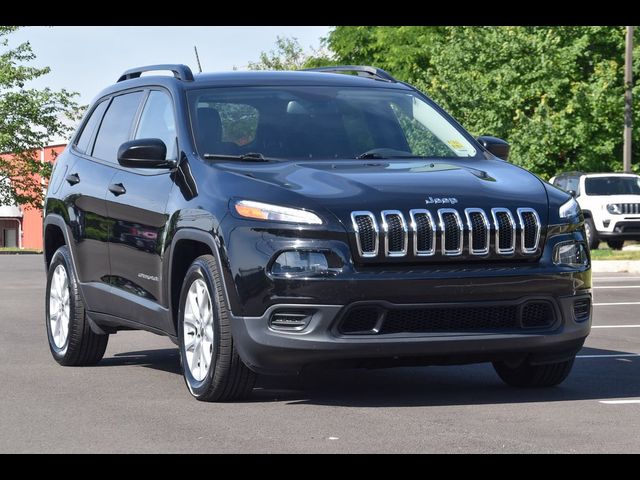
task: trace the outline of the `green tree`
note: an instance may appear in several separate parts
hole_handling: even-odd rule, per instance
[[[416,85],[446,109],[475,135],[491,134],[505,138],[512,144],[512,161],[547,178],[563,170],[608,171],[621,169],[622,148],[624,27],[369,27],[343,26],[332,30],[325,41],[338,63],[371,64],[385,69],[398,78]],[[635,91],[634,158],[640,153],[640,109],[638,105],[640,90],[636,83]],[[640,34],[636,43],[635,59],[640,55]],[[638,78],[640,68],[636,59],[633,78]]]
[[[258,62],[249,62],[247,67],[251,70],[298,70],[306,68],[312,68],[332,64],[332,60],[326,52],[321,50],[320,51],[312,50],[312,53],[307,53],[300,44],[297,38],[277,37],[275,48],[268,52],[261,51]]]
[[[65,90],[53,91],[49,88],[37,89],[27,87],[29,81],[50,73],[49,67],[38,68],[28,65],[35,57],[28,41],[12,48],[9,43],[9,36],[17,27],[0,26],[0,153],[0,204],[18,203],[39,206],[42,200],[42,186],[37,176],[49,178],[51,166],[43,163],[31,152],[50,143],[53,138],[67,135],[71,130],[69,120],[77,119],[79,110],[74,98],[77,94]]]

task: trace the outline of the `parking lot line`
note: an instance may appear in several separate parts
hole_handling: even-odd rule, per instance
[[[614,302],[610,303],[595,303],[592,305],[597,306],[614,306],[633,305],[640,305],[640,302]]]
[[[640,357],[640,354],[636,353],[631,353],[629,354],[613,354],[591,355],[577,355],[576,358],[581,359],[586,359],[607,358],[611,358],[634,357]]]
[[[640,400],[610,400],[606,401],[599,401],[599,403],[606,404],[614,405],[621,404],[640,404]]]
[[[640,285],[617,285],[615,286],[597,286],[591,287],[594,289],[636,289],[640,288]]]
[[[591,328],[640,328],[640,325],[591,325]]]
[[[602,325],[594,326],[592,325],[591,329],[604,328],[640,328],[640,325]]]
[[[617,281],[624,280],[636,280],[640,279],[640,276],[615,276],[603,277],[595,276],[594,274],[593,279],[597,281],[605,280],[603,281],[613,280]]]

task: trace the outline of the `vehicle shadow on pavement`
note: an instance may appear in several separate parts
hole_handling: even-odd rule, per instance
[[[111,357],[106,357],[97,365],[100,367],[128,366],[139,366],[176,374],[181,374],[179,355],[179,350],[176,348],[165,348],[167,349],[147,350],[130,352],[118,353]]]
[[[354,407],[383,407],[499,404],[607,399],[620,399],[640,397],[640,356],[636,357],[598,358],[578,358],[568,379],[558,387],[543,389],[523,389],[509,387],[502,383],[490,364],[401,368],[378,370],[364,370],[360,369],[316,371],[304,373],[298,377],[261,377],[250,401],[285,401],[291,404],[303,404]],[[623,355],[629,353],[583,347],[579,355]]]
[[[303,404],[354,407],[389,407],[500,404],[608,399],[640,398],[640,356],[619,357],[578,358],[568,379],[559,387],[543,389],[521,389],[509,387],[502,383],[490,364],[451,366],[408,367],[370,370],[366,369],[316,370],[305,372],[298,376],[259,376],[254,393],[246,402],[260,402],[283,401],[292,405]],[[138,366],[180,375],[179,352],[176,348],[160,349],[118,353],[101,361],[99,367]],[[578,356],[628,355],[628,352],[588,348],[583,348]]]

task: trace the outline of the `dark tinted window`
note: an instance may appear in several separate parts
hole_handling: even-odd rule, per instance
[[[579,189],[579,177],[569,177],[567,180],[566,188],[564,188],[568,191],[573,191],[577,193],[578,193]]]
[[[114,97],[103,119],[94,146],[92,155],[97,158],[112,162],[117,164],[117,151],[121,144],[129,140],[132,124],[140,102],[144,92],[136,92]]]
[[[309,86],[218,88],[193,90],[188,93],[195,140],[200,154],[239,154],[259,152],[266,156],[290,159],[352,159],[372,150],[369,154],[389,158],[399,158],[419,156],[452,158],[477,156],[476,149],[461,132],[429,103],[411,91],[384,88]]]
[[[85,122],[84,127],[76,143],[76,148],[79,152],[84,153],[86,152],[95,131],[101,120],[109,101],[101,101],[94,109],[87,121]]]
[[[556,178],[554,182],[554,185],[561,189],[566,190],[567,181],[566,177],[558,177],[560,178]]]
[[[167,160],[174,160],[177,158],[176,135],[176,126],[172,101],[168,94],[160,91],[151,91],[144,108],[137,130],[135,137],[136,139],[147,138],[157,138],[163,141],[167,148]]]
[[[640,177],[624,177],[612,176],[610,177],[597,177],[587,178],[585,181],[585,194],[590,195],[640,195]]]

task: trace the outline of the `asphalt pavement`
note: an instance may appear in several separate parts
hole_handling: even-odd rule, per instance
[[[236,452],[445,453],[489,453],[640,452],[640,276],[625,274],[595,274],[595,327],[578,357],[570,378],[560,387],[542,390],[511,389],[503,384],[488,364],[464,366],[332,371],[281,378],[261,378],[251,401],[220,404],[199,403],[189,395],[180,373],[177,348],[167,339],[144,332],[121,332],[111,337],[105,358],[97,367],[63,368],[53,361],[48,349],[44,320],[44,270],[42,256],[0,256],[0,453],[24,452],[47,453],[67,452],[90,453]]]

